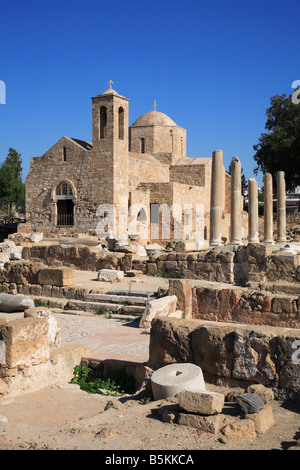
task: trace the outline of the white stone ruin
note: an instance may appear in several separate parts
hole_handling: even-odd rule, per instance
[[[0,311],[7,313],[17,312],[20,311],[24,311],[29,308],[33,308],[35,305],[33,300],[29,297],[24,296],[20,295],[14,295],[5,293],[1,293],[0,296]]]
[[[157,370],[151,375],[151,386],[154,400],[158,400],[175,396],[182,391],[186,390],[187,391],[198,392],[205,391],[206,388],[201,367],[194,364],[188,363],[178,363],[168,365]]]
[[[41,233],[34,233],[30,235],[30,239],[33,243],[37,243],[43,240],[43,234]]]
[[[118,281],[124,278],[124,271],[119,270],[105,269],[101,269],[100,271],[99,269],[98,275],[97,277],[98,281],[103,281],[107,282]]]

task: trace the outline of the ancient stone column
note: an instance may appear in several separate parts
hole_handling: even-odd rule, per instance
[[[218,246],[222,245],[221,233],[222,225],[222,182],[223,156],[223,152],[220,150],[215,150],[212,155],[212,162],[211,185],[211,193],[210,216],[210,246]]]
[[[242,222],[241,218],[242,210],[241,184],[241,162],[237,157],[233,157],[231,163],[230,167],[231,173],[231,235],[230,244],[237,245],[242,244],[241,237],[241,226]]]
[[[256,181],[253,177],[248,180],[248,243],[259,243],[258,228],[258,186]]]
[[[271,173],[265,173],[264,176],[264,243],[273,243],[273,179]]]
[[[278,171],[277,174],[277,242],[282,243],[286,242],[286,200],[285,177],[285,173],[282,171]]]

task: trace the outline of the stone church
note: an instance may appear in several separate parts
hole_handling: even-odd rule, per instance
[[[107,91],[92,98],[92,143],[64,136],[42,156],[31,158],[30,170],[26,179],[26,224],[23,224],[22,231],[31,232],[43,232],[44,236],[75,235],[82,236],[95,235],[100,230],[124,238],[138,238],[143,241],[191,240],[195,237],[205,243],[209,236],[210,190],[212,158],[191,158],[186,156],[186,131],[165,114],[156,110],[155,101],[153,111],[146,112],[129,127],[129,100],[115,91],[110,80]],[[230,213],[230,176],[223,167],[222,191],[223,197],[223,236],[228,237]],[[196,217],[197,209],[201,215]]]

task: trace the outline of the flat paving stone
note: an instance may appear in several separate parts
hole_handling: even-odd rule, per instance
[[[88,344],[93,348],[93,352],[88,355],[89,359],[112,359],[147,362],[149,355],[149,350],[150,336],[147,334],[143,334],[143,330],[138,327],[138,322],[132,321],[123,323],[115,319],[108,319],[100,317],[84,317],[65,314],[55,314],[60,326],[61,340],[62,344],[68,343],[81,344]]]

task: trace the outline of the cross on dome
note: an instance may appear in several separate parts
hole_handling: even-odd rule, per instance
[[[109,88],[112,89],[112,84],[115,83],[111,80],[109,80],[108,85],[109,83]]]
[[[153,104],[154,110],[155,112],[157,107],[156,101],[155,99],[154,102],[154,106]]]

